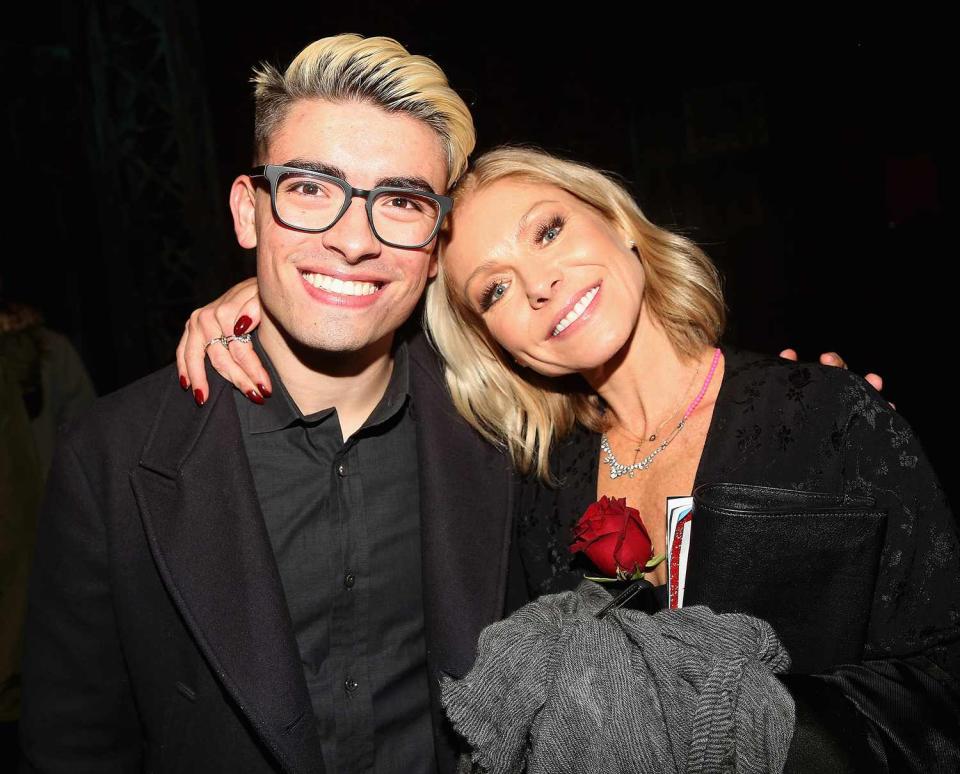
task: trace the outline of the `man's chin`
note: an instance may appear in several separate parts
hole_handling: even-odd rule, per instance
[[[376,356],[390,349],[395,331],[367,330],[360,331],[340,328],[332,325],[324,328],[283,330],[283,337],[291,351],[303,359],[309,359],[313,356],[340,356],[347,358],[354,356]]]
[[[368,361],[381,353],[388,352],[392,344],[394,334],[403,322],[392,315],[387,319],[380,315],[332,314],[317,314],[315,309],[297,309],[293,307],[281,307],[278,313],[273,313],[268,305],[264,304],[265,317],[264,324],[275,331],[288,349],[302,360],[312,360],[325,355],[348,357],[352,355],[365,355],[359,359]]]

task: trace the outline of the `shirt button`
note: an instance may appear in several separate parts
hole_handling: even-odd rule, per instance
[[[348,694],[351,694],[356,691],[358,687],[358,682],[351,678],[345,679],[344,685],[345,689]]]
[[[354,573],[348,570],[344,577],[343,583],[346,589],[351,589],[355,585],[356,577]]]
[[[336,470],[339,477],[344,477],[346,474],[346,468],[343,464],[339,464]]]

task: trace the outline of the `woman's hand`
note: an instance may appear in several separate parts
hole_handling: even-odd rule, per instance
[[[828,352],[820,355],[819,362],[825,365],[839,367],[846,369],[847,365],[838,353],[834,352]],[[882,391],[883,385],[883,380],[880,375],[873,373],[869,373],[864,376],[865,380],[878,391]],[[780,357],[794,361],[798,361],[798,356],[796,351],[792,349],[786,349],[780,353]],[[891,401],[890,406],[896,408]]]
[[[251,344],[233,340],[226,346],[215,340],[229,335],[240,336],[256,328],[260,321],[260,303],[256,278],[250,278],[234,286],[215,301],[191,313],[176,351],[176,358],[181,387],[192,390],[198,406],[203,404],[209,395],[204,363],[205,356],[209,356],[213,367],[225,378],[246,394],[254,403],[262,403],[264,398],[270,396],[272,388],[269,378]]]

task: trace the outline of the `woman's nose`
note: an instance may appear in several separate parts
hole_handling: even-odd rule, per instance
[[[562,283],[562,276],[559,270],[551,269],[539,272],[537,276],[531,277],[525,280],[526,291],[531,307],[538,309],[549,303]]]

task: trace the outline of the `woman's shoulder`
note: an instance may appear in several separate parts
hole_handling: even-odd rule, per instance
[[[787,360],[725,347],[726,368],[699,474],[702,481],[739,481],[770,486],[786,486],[818,491],[836,491],[838,487],[863,495],[872,495],[873,482],[888,478],[896,470],[917,469],[924,456],[914,430],[863,377],[840,368]]]
[[[816,411],[835,416],[841,414],[891,415],[895,413],[883,396],[859,375],[846,369],[811,362],[793,361],[775,356],[724,346],[723,350],[725,365],[723,392],[725,401],[743,405],[753,403],[769,407],[794,407],[804,412]]]

